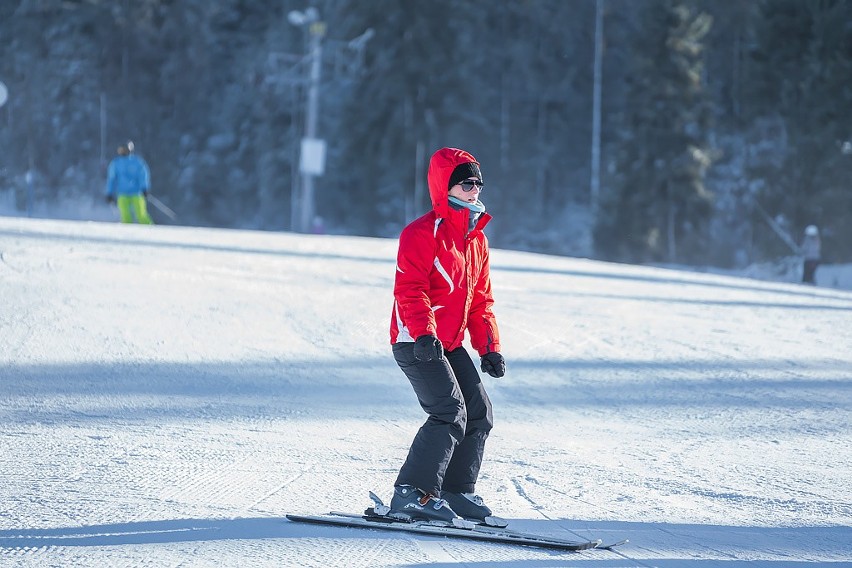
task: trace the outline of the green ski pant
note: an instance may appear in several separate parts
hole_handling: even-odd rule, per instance
[[[154,224],[147,210],[147,202],[145,196],[141,195],[119,195],[117,198],[117,204],[120,214],[120,219],[122,223],[132,223],[134,215],[137,223],[144,224]]]

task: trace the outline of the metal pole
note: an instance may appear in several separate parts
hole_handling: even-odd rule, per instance
[[[290,231],[297,232],[301,230],[300,222],[301,214],[300,198],[301,194],[301,175],[299,166],[301,147],[298,141],[301,133],[296,125],[294,120],[290,125],[289,129],[290,139],[294,141],[293,149],[291,153],[293,161],[297,166],[291,169],[290,216]],[[300,89],[294,83],[291,87],[291,95],[294,106],[301,102]]]
[[[34,182],[34,175],[32,166],[28,170],[25,175],[25,179],[27,186],[27,192],[26,205],[27,217],[33,217],[34,199],[34,190],[33,186]]]
[[[595,25],[594,74],[593,101],[592,148],[591,157],[591,183],[590,200],[592,213],[596,218],[599,204],[600,182],[600,155],[601,133],[601,99],[602,67],[603,35],[603,8],[604,0],[596,0]]]
[[[106,94],[102,92],[100,96],[100,161],[99,165],[102,167],[106,165],[106,137],[107,123],[106,100]]]
[[[308,91],[305,130],[305,138],[312,140],[316,138],[319,96],[319,86],[321,73],[322,47],[321,41],[325,31],[325,23],[320,21],[310,23],[310,78]],[[313,174],[303,171],[303,177],[301,207],[301,226],[302,232],[310,232],[311,227],[314,216],[314,197]]]

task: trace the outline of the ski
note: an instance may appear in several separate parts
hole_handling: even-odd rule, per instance
[[[506,528],[508,521],[497,517],[488,517],[482,522],[456,518],[451,522],[414,520],[405,515],[392,512],[372,490],[369,495],[374,505],[366,509],[362,515],[333,511],[325,515],[301,515],[287,514],[285,518],[294,522],[395,531],[466,539],[561,550],[576,551],[595,549],[609,550],[617,546],[627,543],[628,539],[606,544],[600,539],[594,540],[571,540],[539,534],[515,531]]]
[[[604,544],[601,540],[600,544],[596,545],[595,548],[597,549],[610,550],[618,546],[620,546],[629,542],[629,539],[624,539],[612,543]]]
[[[361,515],[337,512],[331,512],[325,515],[301,515],[287,514],[286,518],[294,522],[403,532],[434,536],[440,536],[515,545],[570,551],[578,551],[599,548],[603,545],[600,540],[591,541],[587,540],[573,541],[539,534],[520,532],[503,528],[471,523],[466,528],[435,522],[417,521],[407,522],[380,515],[367,513]]]
[[[485,532],[489,531],[501,534],[513,534],[523,537],[543,538],[551,540],[562,541],[563,539],[548,537],[543,535],[520,532],[507,529],[508,521],[498,517],[488,517],[483,521],[476,522],[464,519],[455,519],[451,528],[474,530]],[[355,515],[347,513],[333,512],[329,514],[351,518],[362,518],[377,521],[409,523],[416,522],[405,518],[398,518],[391,516],[390,511],[372,491],[370,495],[376,505],[366,509],[363,515]],[[617,547],[628,543],[630,539],[624,539],[604,544],[602,538],[590,541],[579,541],[579,543],[591,542],[595,545],[588,548],[611,550]],[[573,544],[578,541],[566,541]],[[434,525],[434,523],[425,522],[427,524]],[[445,526],[439,522],[439,526]]]

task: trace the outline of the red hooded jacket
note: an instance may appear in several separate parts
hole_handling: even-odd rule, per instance
[[[428,173],[428,183],[433,209],[405,227],[400,236],[394,290],[395,299],[390,329],[391,343],[412,342],[422,335],[436,335],[446,350],[453,350],[461,346],[467,328],[473,348],[481,355],[500,351],[499,335],[495,317],[492,311],[493,299],[490,277],[488,240],[482,230],[492,216],[482,213],[474,228],[468,231],[470,210],[450,208],[448,200],[450,175],[458,164],[477,161],[470,153],[454,148],[442,148],[431,157]]]

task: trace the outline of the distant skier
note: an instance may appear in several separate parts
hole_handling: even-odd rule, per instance
[[[106,187],[106,199],[108,203],[117,203],[122,223],[132,223],[135,217],[136,222],[143,224],[154,224],[147,210],[147,195],[150,185],[150,174],[148,166],[144,160],[134,153],[134,145],[132,140],[118,147],[117,152],[118,156],[112,160],[108,167]]]
[[[392,513],[418,519],[451,521],[457,516],[482,521],[492,513],[475,492],[486,440],[493,425],[492,406],[472,359],[462,344],[467,329],[471,344],[481,357],[481,369],[494,377],[503,377],[506,368],[500,345],[497,323],[492,310],[493,300],[489,264],[489,247],[483,228],[491,218],[479,198],[483,187],[480,165],[469,152],[453,148],[441,148],[431,158],[427,175],[433,210],[407,225],[400,234],[394,290],[394,302],[390,331],[393,354],[396,361],[409,380],[428,418],[416,435],[397,478],[390,507]]]
[[[802,245],[802,251],[804,259],[802,283],[815,284],[815,274],[821,259],[821,243],[818,228],[814,225],[808,225],[805,230],[805,234]]]

